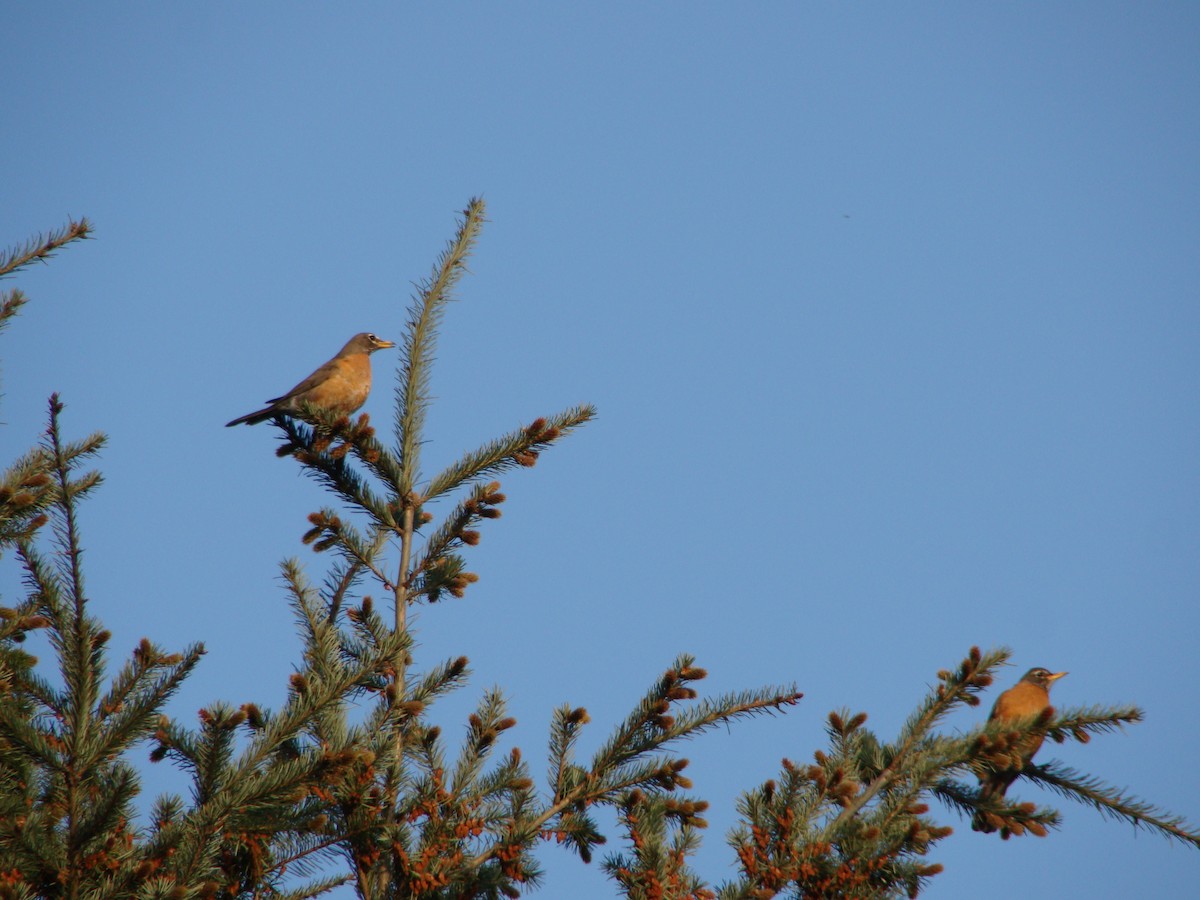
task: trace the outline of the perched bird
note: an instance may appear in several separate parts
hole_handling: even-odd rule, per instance
[[[1052,673],[1045,668],[1035,667],[1026,672],[1019,682],[999,696],[989,716],[989,721],[1018,721],[1053,712],[1049,696],[1049,689],[1054,682],[1065,676],[1067,672]],[[1013,765],[980,774],[981,787],[980,798],[1003,797],[1007,789],[1016,779],[1024,765],[1030,762],[1042,745],[1044,738],[1043,734],[1031,734],[1022,739],[1015,749],[1019,756],[1019,765]],[[973,820],[972,829],[991,833],[997,829],[989,814],[977,813]]]
[[[370,353],[395,346],[393,342],[380,339],[374,334],[363,332],[352,337],[335,356],[282,396],[269,400],[267,407],[228,422],[226,427],[244,423],[253,425],[278,415],[297,415],[305,403],[346,415],[356,412],[366,401],[371,387]]]

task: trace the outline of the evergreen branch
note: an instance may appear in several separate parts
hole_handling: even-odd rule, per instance
[[[581,707],[573,709],[565,703],[554,711],[551,727],[549,753],[549,782],[556,800],[564,796],[568,791],[577,787],[580,779],[573,779],[571,784],[566,783],[567,773],[573,770],[583,776],[587,775],[577,766],[572,766],[574,748],[582,732],[582,726],[590,721],[587,711]]]
[[[121,670],[112,680],[108,691],[100,700],[97,707],[98,718],[105,721],[124,711],[133,695],[135,703],[142,695],[155,692],[146,685],[146,678],[153,673],[169,672],[177,666],[182,664],[185,657],[199,658],[203,653],[203,646],[195,643],[181,656],[167,655],[147,639],[143,639]]]
[[[375,430],[367,413],[362,413],[352,423],[348,416],[303,403],[299,418],[313,426],[312,443],[302,446],[316,453],[328,452],[334,459],[343,459],[349,451],[387,488],[391,497],[399,496],[403,472],[399,461],[375,436]],[[282,455],[295,451],[289,443],[276,452]],[[342,443],[330,449],[335,440]]]
[[[79,442],[63,443],[59,429],[59,417],[64,407],[55,393],[49,401],[49,423],[43,442],[44,451],[50,459],[56,490],[54,505],[54,530],[58,547],[59,577],[55,579],[56,590],[47,590],[50,581],[43,576],[39,580],[47,604],[57,596],[59,589],[68,595],[69,603],[55,603],[50,615],[55,623],[51,633],[52,643],[60,650],[59,657],[65,683],[68,687],[68,725],[78,741],[86,742],[90,725],[90,712],[96,701],[102,647],[108,633],[102,639],[99,631],[86,615],[80,545],[76,523],[75,501],[101,482],[99,474],[91,471],[76,479],[71,474],[80,460],[97,453],[104,443],[103,435],[94,435]]]
[[[62,693],[48,680],[40,676],[31,668],[9,670],[8,674],[11,678],[12,694],[33,702],[42,709],[35,715],[46,715],[56,722],[61,721],[65,716],[65,699]],[[35,714],[30,714],[31,723]]]
[[[979,792],[978,788],[969,788],[959,781],[951,778],[943,778],[935,782],[930,788],[931,795],[969,820],[976,811]]]
[[[67,633],[71,626],[69,608],[63,600],[60,577],[52,565],[44,560],[33,545],[22,540],[16,548],[25,573],[23,579],[29,593],[28,605],[42,618],[49,622],[52,646],[61,654],[64,646],[60,635]],[[66,692],[59,690],[31,669],[11,673],[16,679],[15,687],[24,695],[36,701],[58,721],[67,720],[69,699]]]
[[[18,556],[24,570],[23,581],[37,612],[49,619],[52,633],[65,631],[69,626],[65,604],[62,597],[64,587],[55,568],[43,558],[31,542],[22,540],[17,545]]]
[[[231,760],[235,739],[235,709],[223,702],[218,702],[200,712],[201,730],[195,745],[195,797],[198,805],[203,806],[210,803],[219,792],[230,782]]]
[[[20,682],[28,673],[32,673],[37,658],[15,646],[24,641],[30,632],[48,627],[50,623],[46,617],[38,614],[38,603],[36,597],[27,597],[14,608],[0,607],[0,698],[14,690],[14,681]]]
[[[674,724],[664,730],[657,740],[658,745],[684,738],[689,738],[735,720],[762,715],[772,715],[783,711],[783,707],[796,705],[803,696],[794,684],[781,688],[773,687],[726,694],[716,698],[703,700],[695,707],[677,715]]]
[[[1087,743],[1091,734],[1110,733],[1121,730],[1125,724],[1135,724],[1144,720],[1144,711],[1135,706],[1127,705],[1116,707],[1104,707],[1096,706],[1069,708],[1058,713],[1045,729],[1045,735],[1056,743],[1063,743],[1068,737],[1083,743]]]
[[[352,506],[365,512],[381,525],[392,527],[394,522],[385,502],[374,493],[364,477],[352,467],[343,454],[328,451],[328,437],[319,433],[318,429],[286,416],[276,416],[271,420],[287,437],[280,449],[281,455],[292,455],[301,465],[304,472],[331,490]],[[306,408],[315,417],[321,412],[315,408]]]
[[[178,795],[168,794],[162,794],[156,798],[150,812],[150,828],[152,832],[157,832],[169,824],[178,820],[184,810],[184,801]]]
[[[972,647],[968,656],[954,672],[944,670],[939,673],[940,684],[928,694],[917,710],[907,719],[888,765],[823,829],[822,840],[828,840],[857,815],[859,811],[908,767],[911,753],[926,739],[933,726],[959,704],[974,706],[979,704],[978,694],[992,683],[991,671],[1009,658],[1011,651],[1001,648],[983,653],[976,647]]]
[[[430,400],[429,382],[438,329],[447,303],[452,299],[452,291],[465,269],[465,262],[484,223],[485,205],[481,199],[473,199],[463,213],[459,229],[437,261],[429,279],[418,287],[418,294],[410,305],[408,319],[402,342],[402,356],[396,391],[396,451],[400,469],[395,507],[389,507],[390,518],[379,521],[391,527],[400,538],[400,556],[396,579],[393,583],[395,632],[407,631],[407,605],[412,589],[411,563],[416,526],[416,509],[420,502],[414,490],[419,473],[419,456],[427,408]],[[391,746],[385,755],[389,760],[384,781],[385,804],[389,811],[396,809],[397,793],[404,777],[403,768],[405,730],[397,722],[393,727]],[[394,663],[396,691],[406,693],[405,675],[406,657],[397,656]],[[461,592],[462,587],[456,581],[449,589]]]
[[[730,842],[737,853],[742,874],[736,883],[722,885],[717,894],[723,898],[751,898],[773,896],[787,890],[797,897],[897,897],[911,894],[925,880],[941,871],[941,865],[920,862],[931,846],[952,831],[921,817],[928,808],[925,804],[908,802],[901,791],[887,791],[868,817],[858,817],[829,841],[813,824],[820,816],[831,817],[833,809],[847,806],[860,790],[862,772],[856,770],[852,757],[815,752],[816,766],[798,766],[785,758],[780,783],[769,781],[753,792],[744,795],[737,806],[744,820],[730,835]],[[890,806],[903,802],[903,815],[894,816]],[[897,819],[889,828],[885,823],[889,817]]]
[[[939,673],[940,684],[927,695],[918,708],[906,721],[901,731],[900,744],[922,738],[929,733],[934,725],[960,704],[979,706],[979,694],[993,683],[993,670],[1002,665],[1011,657],[1011,650],[1003,647],[982,653],[977,647],[972,647],[967,657],[954,672],[944,670]]]
[[[1042,836],[1048,829],[1059,829],[1062,824],[1061,814],[1055,809],[1044,807],[1039,808],[1031,803],[1014,803],[1002,799],[997,805],[1009,830],[1014,830],[1014,825]],[[930,794],[961,814],[969,820],[978,813],[980,801],[979,789],[966,787],[960,782],[950,779],[941,779],[931,786]]]
[[[292,824],[294,831],[280,834],[276,854],[267,873],[281,876],[292,873],[308,878],[328,867],[326,863],[339,857],[338,844],[346,838],[343,834],[315,833],[310,830],[312,815],[303,809]]]
[[[507,803],[508,795],[515,793],[528,792],[532,786],[527,765],[522,761],[519,751],[514,749],[503,762],[477,779],[470,794],[465,797],[467,809],[479,802],[485,820],[492,825],[507,821],[509,817]]]
[[[604,872],[621,887],[623,894],[633,900],[669,897],[675,900],[711,900],[716,896],[686,863],[687,857],[696,851],[700,842],[698,828],[704,826],[703,820],[696,817],[695,812],[708,804],[689,801],[679,802],[671,798],[649,797],[634,790],[623,800],[619,808],[618,818],[631,846],[631,853],[608,855],[602,865]]]
[[[151,754],[151,760],[158,761],[169,756],[178,766],[191,774],[194,782],[199,782],[198,768],[200,759],[199,742],[197,735],[179,724],[164,716],[159,719],[158,727],[153,737],[159,741],[159,746]],[[195,789],[192,796],[196,799]]]
[[[257,736],[240,757],[237,768],[250,772],[260,766],[284,744],[303,731],[306,722],[330,707],[338,706],[346,692],[367,679],[385,662],[392,659],[411,643],[409,635],[389,635],[371,659],[355,661],[355,665],[344,665],[324,677],[306,677],[304,673],[296,673],[292,680],[293,691],[284,707]]]
[[[794,690],[767,689],[734,694],[700,704],[697,709],[685,712],[679,720],[669,714],[674,703],[695,699],[697,693],[686,684],[704,678],[707,673],[694,665],[693,657],[682,653],[610,738],[595,754],[589,771],[568,762],[563,758],[563,749],[568,743],[566,736],[552,737],[551,764],[555,787],[554,803],[514,825],[513,842],[532,839],[547,823],[566,812],[590,803],[614,803],[619,792],[637,787],[657,793],[689,788],[692,782],[682,774],[688,760],[650,755],[672,741],[694,735],[719,724],[749,715],[779,711],[783,706],[796,704],[802,695]],[[478,868],[503,848],[495,845],[476,856],[468,865]],[[580,712],[579,725],[585,721],[586,712]]]
[[[75,845],[69,849],[78,857],[84,857],[96,851],[114,831],[119,829],[122,820],[127,817],[131,803],[138,790],[137,778],[132,768],[124,764],[119,764],[99,778],[93,772],[88,779],[95,784],[95,803],[85,810],[76,826]]]
[[[25,883],[15,885],[22,900],[42,900],[45,894],[36,891],[46,881],[45,876],[47,872],[55,874],[66,870],[68,863],[64,842],[60,840],[45,840],[46,835],[53,834],[58,821],[47,813],[47,805],[44,800],[26,811],[25,827],[17,830],[15,834],[10,833],[10,840],[5,847],[9,861],[18,863],[17,872],[29,872],[34,875],[25,879]]]
[[[344,683],[349,672],[360,673],[345,690],[356,693],[365,690],[384,690],[385,676],[394,669],[394,655],[383,655],[382,647],[390,654],[408,653],[412,645],[411,637],[405,633],[397,634],[386,629],[374,611],[373,600],[364,596],[361,608],[350,608],[347,614],[359,634],[366,632],[366,639],[349,637],[328,617],[323,598],[310,588],[293,559],[283,565],[284,578],[288,585],[299,626],[306,637],[305,658],[308,668],[305,678],[311,677],[323,681]],[[329,724],[337,722],[339,741],[344,735],[344,722],[340,704],[333,704],[326,708],[332,718],[317,718]],[[390,702],[387,707],[389,721],[397,715]],[[390,697],[396,697],[394,688],[388,687]]]
[[[1069,709],[1051,718],[1049,714],[1037,714],[1018,719],[998,720],[990,719],[958,738],[942,738],[949,743],[947,753],[960,756],[964,764],[974,768],[972,757],[981,739],[995,738],[1015,732],[1042,735],[1060,744],[1069,739],[1088,744],[1091,734],[1103,734],[1122,730],[1124,725],[1138,723],[1144,719],[1144,712],[1136,706],[1107,707],[1090,706]],[[997,761],[992,759],[992,769]]]
[[[781,689],[763,689],[727,695],[713,700],[707,700],[677,718],[669,714],[673,703],[696,698],[695,690],[686,686],[687,681],[703,679],[708,673],[694,666],[694,657],[683,653],[642,700],[634,711],[594,756],[591,767],[592,773],[599,773],[632,760],[642,753],[656,749],[671,741],[702,732],[720,723],[754,714],[776,712],[786,705],[795,705],[803,695],[796,691],[794,685]]]
[[[88,473],[80,479],[73,479],[71,473],[78,459],[98,452],[104,441],[98,434],[88,441],[64,445],[59,432],[59,417],[64,407],[55,393],[49,401],[50,421],[43,446],[52,461],[52,474],[57,488],[56,503],[58,518],[56,532],[59,538],[60,555],[66,562],[66,582],[75,607],[74,614],[77,621],[82,622],[85,616],[82,571],[80,564],[81,551],[75,520],[75,506],[74,501],[100,482],[99,473]]]
[[[329,623],[336,624],[347,593],[361,576],[364,566],[359,560],[343,558],[332,567],[324,582],[322,595],[327,605]]]
[[[1128,821],[1135,827],[1145,827],[1167,837],[1200,849],[1200,831],[1189,825],[1183,817],[1167,813],[1159,807],[1126,794],[1124,790],[1106,784],[1097,778],[1082,774],[1054,760],[1045,765],[1027,765],[1021,773],[1024,777],[1063,796],[1092,807],[1109,818]]]
[[[359,566],[369,571],[385,590],[393,587],[391,578],[379,565],[377,558],[389,539],[389,532],[381,525],[372,525],[366,537],[351,526],[344,527],[339,535],[337,549],[350,564]]]
[[[57,690],[28,666],[7,664],[2,675],[16,700],[0,704],[0,754],[37,785],[16,843],[4,841],[5,850],[24,844],[26,836],[35,835],[33,866],[26,871],[27,884],[44,884],[48,872],[72,896],[87,897],[129,876],[134,835],[126,828],[137,787],[136,773],[118,757],[152,728],[154,714],[196,662],[202,650],[193,647],[188,656],[165,656],[146,640],[100,698],[105,665],[105,648],[111,636],[89,613],[84,583],[77,503],[101,482],[98,472],[75,474],[82,460],[97,453],[105,441],[99,434],[77,441],[64,441],[59,425],[63,406],[56,395],[50,399],[49,423],[38,451],[47,479],[41,482],[53,520],[54,557],[44,560],[27,538],[18,539],[18,551],[30,593],[13,628],[49,627],[49,641],[57,657],[63,688]]]
[[[468,454],[433,478],[422,495],[424,500],[433,499],[470,481],[494,476],[514,468],[532,466],[540,453],[561,437],[595,418],[597,409],[589,403],[568,409],[550,418],[539,418],[528,426],[516,430]]]
[[[402,342],[402,362],[398,374],[396,419],[398,454],[403,475],[400,485],[402,498],[413,491],[419,471],[419,458],[426,412],[430,400],[429,380],[438,329],[447,303],[452,299],[452,291],[465,269],[465,264],[485,220],[485,202],[474,197],[463,212],[459,228],[438,259],[428,280],[418,286],[418,293],[409,309],[409,316]]]
[[[61,443],[58,452],[66,463],[69,470],[73,471],[80,460],[97,455],[106,442],[106,437],[101,433],[95,433],[83,439]],[[69,495],[73,498],[79,498],[82,493],[89,491],[98,484],[98,473],[90,472],[71,480],[69,486]],[[57,402],[57,395],[52,395],[51,403]],[[59,403],[59,411],[64,407]]]
[[[9,321],[17,315],[21,307],[28,301],[28,297],[19,289],[14,288],[0,293],[0,332],[7,326]]]
[[[45,262],[54,256],[56,251],[73,241],[85,239],[91,236],[92,226],[86,217],[79,220],[70,219],[68,224],[60,229],[51,231],[44,236],[40,234],[29,240],[23,246],[0,252],[0,278],[7,277],[19,269],[34,262]],[[0,314],[0,323],[8,316]]]
[[[423,558],[410,575],[409,580],[417,574],[431,568],[432,564],[451,551],[476,542],[478,536],[468,536],[468,530],[482,521],[481,511],[504,500],[504,494],[498,494],[500,483],[493,482],[486,484],[475,484],[472,489],[471,496],[461,501],[436,530],[432,532],[426,540]],[[498,498],[489,503],[491,497]],[[498,516],[500,510],[494,510]]]
[[[394,645],[395,633],[386,623],[376,609],[373,599],[367,595],[359,607],[352,607],[346,612],[353,629],[352,635],[345,636],[342,649],[347,659],[358,662],[369,657],[378,657],[378,648],[386,643]],[[396,666],[395,660],[389,660],[380,668],[380,673],[393,677]],[[412,642],[411,637],[406,637],[401,643],[402,651],[407,654],[411,650]],[[396,697],[401,696],[397,688]]]
[[[1141,721],[1145,714],[1135,706],[1109,707],[1091,706],[1070,709],[1052,719],[1050,713],[1027,716],[1021,719],[988,719],[970,731],[958,736],[938,736],[931,738],[930,749],[946,762],[943,772],[966,769],[978,775],[982,772],[1010,768],[1011,764],[1007,752],[997,752],[996,747],[1014,746],[1013,736],[1032,735],[1048,737],[1058,744],[1070,738],[1082,743],[1088,743],[1092,734],[1108,733],[1121,729],[1124,725]]]
[[[94,752],[97,760],[110,758],[125,750],[150,730],[163,706],[178,690],[182,682],[193,670],[205,652],[203,644],[193,644],[180,655],[163,656],[156,650],[152,650],[156,657],[155,662],[137,667],[132,667],[127,682],[118,678],[108,693],[98,704],[99,717],[102,722],[101,735]]]
[[[433,701],[441,696],[459,688],[468,682],[470,674],[467,657],[463,656],[456,659],[447,661],[429,671],[426,675],[410,687],[408,698],[420,704],[423,709],[431,705]]]
[[[449,590],[456,596],[461,596],[466,584],[474,580],[465,573],[465,565],[453,550],[477,544],[481,534],[473,528],[486,519],[498,518],[502,513],[496,507],[506,500],[497,481],[484,484],[475,484],[469,497],[460,502],[455,509],[427,539],[421,559],[407,575],[405,582],[408,586],[405,598],[411,602],[423,594],[427,595],[430,602],[435,602],[442,590]]]
[[[289,801],[298,789],[328,779],[330,760],[322,754],[283,753],[304,730],[306,725],[342,703],[346,692],[369,677],[381,660],[393,659],[408,635],[396,635],[378,647],[378,657],[336,670],[327,677],[298,673],[292,677],[292,691],[282,712],[265,718],[250,744],[234,761],[224,741],[245,718],[220,705],[206,715],[204,732],[197,749],[198,804],[188,815],[162,829],[157,838],[164,845],[178,844],[179,849],[175,856],[181,877],[193,878],[218,843],[226,822],[238,812]],[[186,751],[185,743],[173,733],[170,737],[171,751]],[[214,754],[205,744],[222,744],[222,753]]]
[[[457,796],[464,795],[477,780],[484,763],[492,751],[499,734],[516,724],[514,719],[505,717],[506,702],[498,690],[490,690],[482,697],[475,713],[469,717],[468,733],[450,781],[452,793]]]
[[[563,811],[557,818],[552,827],[542,834],[547,837],[552,836],[557,842],[566,844],[575,851],[583,862],[590,864],[594,848],[606,843],[607,839],[600,831],[596,820],[581,807],[577,806]]]
[[[893,855],[898,858],[910,852],[924,853],[929,845],[934,842],[932,838],[915,841],[914,824],[918,835],[922,829],[929,835],[939,828],[933,821],[919,815],[917,811],[929,808],[924,800],[936,779],[914,778],[904,782],[902,788],[885,791],[868,814],[861,817],[861,827],[857,839],[871,833],[871,829],[878,829],[881,838],[872,846],[864,840],[863,844],[880,855]]]
[[[0,742],[6,744],[8,749],[19,753],[31,762],[44,768],[50,772],[61,772],[64,768],[61,739],[50,730],[38,728],[24,709],[14,703],[0,703]]]
[[[332,509],[324,508],[308,517],[313,526],[302,538],[304,544],[313,543],[314,552],[322,552],[334,546],[342,558],[342,565],[346,566],[346,577],[350,579],[330,597],[327,607],[331,620],[336,620],[336,611],[340,609],[341,597],[362,570],[369,571],[387,591],[393,588],[392,579],[379,565],[377,558],[389,539],[389,528],[373,523],[368,530],[368,536],[364,537],[357,529],[343,521]]]
[[[447,591],[456,598],[464,597],[467,586],[478,581],[478,574],[467,571],[465,559],[457,553],[443,552],[440,556],[424,559],[413,571],[406,589],[402,593],[402,600],[406,603],[414,602],[423,595],[432,603],[438,602],[443,592]]]
[[[348,875],[330,876],[313,882],[303,888],[289,891],[272,892],[271,897],[275,900],[308,900],[322,895],[338,887],[348,883],[352,880],[352,876]]]
[[[42,513],[54,500],[54,485],[51,475],[51,459],[40,446],[18,458],[0,476],[0,550],[20,540],[27,540],[47,519]]]
[[[100,481],[96,473],[74,482],[70,474],[80,458],[88,455],[87,443],[65,446],[60,436],[59,419],[63,406],[55,393],[49,401],[49,423],[43,445],[53,460],[53,476],[58,486],[58,495],[53,508],[62,569],[61,576],[69,595],[63,630],[54,629],[51,634],[52,644],[61,645],[59,658],[66,689],[66,713],[63,725],[67,747],[66,772],[64,796],[66,841],[73,869],[82,863],[76,853],[82,842],[81,831],[90,801],[85,748],[92,748],[95,725],[92,714],[97,698],[102,667],[102,649],[109,632],[101,633],[87,615],[75,505],[76,499]],[[103,439],[94,439],[89,443],[98,449]]]
[[[374,436],[374,429],[360,425],[357,431],[350,436],[350,443],[355,456],[389,489],[389,493],[394,497],[400,496],[404,475],[403,468],[399,459]],[[365,413],[359,421],[366,418]]]
[[[411,737],[415,739],[406,742],[407,752],[421,769],[428,773],[445,771],[445,754],[441,737],[441,728],[435,725],[427,728],[422,727],[419,720],[414,716],[411,720],[414,727],[410,728],[406,738]],[[368,727],[368,733],[376,733],[380,730],[371,722]],[[391,750],[393,745],[388,744],[387,750]]]
[[[305,639],[306,655],[311,666],[313,660],[310,652],[315,644],[325,646],[317,635],[324,635],[333,630],[322,613],[319,595],[309,584],[300,563],[294,558],[288,558],[280,563],[281,577],[285,584],[296,621]]]
[[[401,512],[399,533],[400,548],[396,582],[392,587],[394,633],[407,635],[407,592],[411,589],[407,579],[416,529],[416,498],[409,488],[400,498]],[[389,720],[390,742],[385,754],[387,761],[384,780],[384,800],[389,819],[395,824],[398,804],[398,793],[407,776],[405,769],[405,742],[409,729],[402,727],[398,720]],[[392,659],[391,666],[397,697],[407,693],[407,668],[410,658],[406,650],[396,654]],[[407,466],[404,483],[410,486],[415,469],[405,457],[401,464]],[[397,428],[401,417],[398,411]]]
[[[606,769],[601,773],[588,773],[588,794],[592,802],[611,798],[618,793],[637,788],[657,793],[674,791],[676,787],[691,787],[691,781],[680,774],[689,762],[685,759],[678,759],[668,756],[653,756],[643,753],[634,758]]]

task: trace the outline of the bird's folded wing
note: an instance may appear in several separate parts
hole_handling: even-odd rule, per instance
[[[266,401],[272,405],[294,398],[318,386],[328,380],[336,371],[335,360],[330,360],[321,366],[305,379],[299,383],[289,391],[279,397]]]

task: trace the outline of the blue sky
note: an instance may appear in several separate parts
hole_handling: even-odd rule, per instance
[[[687,748],[697,791],[714,804],[699,868],[713,882],[732,874],[724,840],[737,794],[819,747],[828,710],[864,709],[881,737],[891,736],[934,678],[975,644],[1016,649],[1007,684],[1035,664],[1072,673],[1054,689],[1060,705],[1140,703],[1148,720],[1124,733],[1042,751],[1200,822],[1195,762],[1200,513],[1199,224],[1200,9],[1188,3],[502,5],[70,4],[5,10],[0,244],[89,215],[98,238],[15,280],[33,300],[1,340],[0,460],[35,441],[51,391],[63,394],[69,433],[108,432],[104,488],[83,512],[89,591],[119,650],[146,635],[171,648],[203,638],[210,654],[171,708],[185,717],[213,699],[278,703],[299,647],[276,575],[279,559],[299,554],[317,581],[327,561],[300,546],[306,515],[327,499],[274,454],[271,429],[220,427],[294,384],[360,329],[399,338],[412,283],[425,275],[470,196],[486,197],[490,220],[439,344],[426,474],[496,435],[584,400],[598,404],[600,419],[504,482],[510,502],[470,559],[482,579],[463,600],[420,611],[418,663],[466,653],[476,669],[472,689],[435,712],[452,731],[487,686],[508,691],[525,755],[542,758],[550,710],[565,701],[591,710],[593,747],[680,650],[697,654],[711,693],[795,680],[807,698],[789,715],[706,736]],[[1006,896],[1017,876],[1027,897],[1190,895],[1197,854],[1053,798],[1066,827],[1045,840],[989,841],[962,824],[935,854],[947,866],[926,897]],[[603,875],[548,847],[546,897],[613,897]],[[388,421],[395,355],[376,354],[372,418]],[[19,578],[11,557],[0,564],[0,595],[14,596]],[[168,769],[155,769],[148,791],[179,788]]]

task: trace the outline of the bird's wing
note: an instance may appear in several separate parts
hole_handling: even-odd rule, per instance
[[[266,401],[271,406],[294,398],[311,390],[329,379],[336,371],[336,356],[322,365],[306,378],[284,394],[279,397]]]

